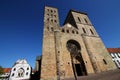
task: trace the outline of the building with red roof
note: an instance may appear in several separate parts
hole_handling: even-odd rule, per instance
[[[5,80],[7,80],[10,74],[10,72],[11,68],[3,68],[3,73],[4,74],[0,75],[0,79]]]
[[[112,59],[115,63],[118,68],[120,68],[120,48],[107,48],[108,52],[109,52],[111,57],[112,57]]]
[[[3,72],[5,73],[9,73],[11,69],[12,68],[3,68]]]

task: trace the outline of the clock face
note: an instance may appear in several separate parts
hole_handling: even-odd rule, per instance
[[[21,67],[18,71],[18,77],[24,77],[24,69],[22,68]]]

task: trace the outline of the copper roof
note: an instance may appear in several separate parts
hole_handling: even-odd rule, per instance
[[[108,52],[112,53],[116,53],[120,52],[120,48],[107,48]]]
[[[12,68],[3,68],[4,73],[8,73],[11,69]]]

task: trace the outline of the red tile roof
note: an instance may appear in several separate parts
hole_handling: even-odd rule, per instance
[[[11,69],[12,68],[3,68],[4,73],[8,73]]]
[[[107,48],[108,52],[111,53],[116,53],[120,52],[120,48]]]

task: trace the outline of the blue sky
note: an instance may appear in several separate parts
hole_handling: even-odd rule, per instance
[[[0,0],[0,57],[1,55],[0,61],[0,65],[4,67],[12,67],[12,66],[16,60],[20,59],[25,58],[34,69],[36,56],[40,55],[42,52],[42,47],[43,19],[44,7],[45,5],[54,7],[58,8],[59,12],[60,23],[61,27],[69,10],[72,9],[85,12],[89,14],[88,15],[95,28],[102,39],[106,47],[120,47],[120,35],[119,37],[120,31],[120,4],[119,6],[120,1],[118,0]]]

